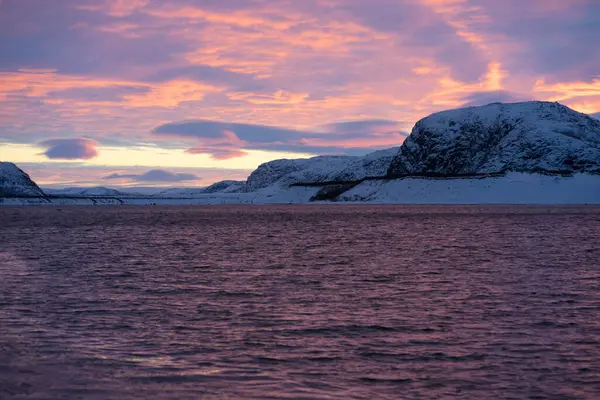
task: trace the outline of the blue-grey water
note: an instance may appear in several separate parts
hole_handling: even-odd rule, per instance
[[[0,399],[11,399],[479,399],[600,399],[600,207],[451,206],[341,206],[91,207],[0,207]]]

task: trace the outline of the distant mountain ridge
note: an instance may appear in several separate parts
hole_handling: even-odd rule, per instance
[[[45,193],[49,195],[58,196],[88,196],[92,197],[99,196],[120,196],[122,197],[135,195],[135,194],[123,192],[118,190],[104,187],[68,187],[70,188],[58,189],[45,189]]]

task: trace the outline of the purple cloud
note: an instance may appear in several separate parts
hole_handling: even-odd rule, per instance
[[[375,133],[398,134],[403,135],[406,133],[401,131],[399,122],[397,121],[381,119],[374,119],[372,120],[364,120],[340,122],[328,124],[323,126],[324,130],[328,132],[350,136],[351,135],[356,135],[359,137],[364,136],[371,132]]]
[[[193,174],[185,173],[173,173],[165,170],[157,169],[150,170],[142,174],[122,174],[114,173],[103,178],[106,179],[127,179],[139,182],[174,182],[189,181],[200,180],[201,178]]]
[[[44,141],[38,144],[48,149],[43,154],[50,159],[64,159],[68,160],[79,159],[85,160],[93,158],[97,156],[98,152],[96,148],[99,144],[99,143],[91,139],[85,138],[77,138],[73,139],[53,139]]]
[[[82,131],[105,145],[127,147],[149,145],[164,148],[186,148],[189,154],[206,154],[221,160],[241,157],[249,150],[321,154],[364,154],[370,151],[399,145],[412,123],[429,113],[456,107],[535,99],[560,101],[579,110],[594,113],[600,111],[598,71],[600,52],[594,52],[600,33],[600,2],[596,0],[463,0],[459,1],[323,0],[219,0],[175,0],[168,2],[141,0],[49,0],[40,1],[0,0],[0,141],[15,144],[43,143],[48,159],[88,159],[97,155],[97,144],[78,138]],[[119,172],[138,175],[154,166],[150,162],[140,170]],[[360,121],[326,124],[351,119]],[[245,124],[210,121],[241,121]]]
[[[60,99],[79,100],[97,102],[122,101],[123,96],[137,94],[147,93],[150,89],[149,87],[137,86],[123,86],[111,85],[113,86],[91,88],[87,87],[73,88],[50,92],[49,91],[48,96]]]
[[[194,120],[190,121],[168,123],[156,127],[153,131],[154,135],[164,136],[195,137],[203,144],[186,151],[195,154],[211,154],[214,159],[226,159],[246,155],[240,148],[259,150],[322,154],[336,154],[363,155],[375,149],[399,145],[407,134],[400,131],[398,122],[385,120],[369,120],[345,122],[327,125],[321,128],[321,132],[313,131],[303,131],[278,127],[254,124],[230,123],[205,120]]]
[[[505,64],[510,70],[534,72],[555,81],[565,80],[570,81],[589,81],[598,76],[598,66],[600,62],[600,53],[589,50],[596,48],[600,31],[600,3],[595,0],[563,1],[529,0],[526,5],[520,0],[482,0],[482,6],[490,18],[490,22],[480,29],[493,37],[504,37],[505,42],[512,43],[514,50],[510,57],[506,57]],[[520,43],[518,47],[513,44]]]

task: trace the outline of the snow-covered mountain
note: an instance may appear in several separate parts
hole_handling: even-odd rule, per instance
[[[8,162],[0,162],[0,196],[44,196],[44,193],[29,176],[29,175],[12,163]]]
[[[97,196],[102,197],[107,196],[122,197],[133,196],[136,194],[122,192],[118,190],[104,187],[68,187],[70,188],[58,189],[45,189],[45,193],[49,195],[60,196],[72,196],[93,197]]]
[[[458,174],[465,173],[490,173],[510,171],[521,172],[577,172],[600,173],[600,121],[557,103],[541,102],[526,102],[510,104],[495,103],[484,106],[445,111],[428,116],[417,123],[393,160],[388,172],[390,177],[418,173]]]

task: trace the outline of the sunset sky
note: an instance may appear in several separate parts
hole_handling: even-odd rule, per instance
[[[113,0],[0,0],[0,160],[15,162],[43,186],[203,186],[222,179],[243,179],[260,163],[279,158],[295,158],[321,154],[362,155],[374,150],[399,145],[417,120],[433,112],[463,106],[527,100],[558,101],[583,113],[600,114],[600,0]]]

